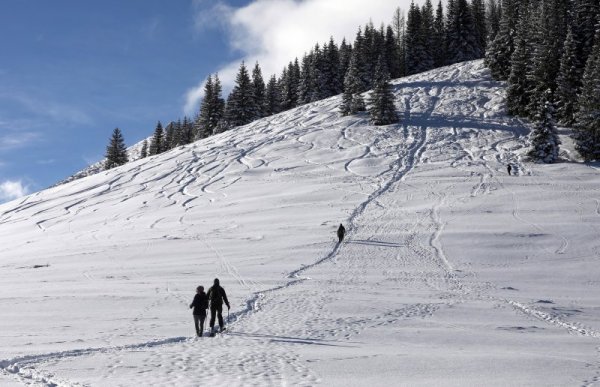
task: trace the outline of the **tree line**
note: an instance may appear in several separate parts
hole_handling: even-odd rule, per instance
[[[600,0],[503,0],[496,11],[501,15],[496,34],[489,37],[485,61],[495,79],[507,81],[507,106],[510,114],[532,119],[536,121],[531,137],[532,147],[530,154],[533,158],[547,162],[554,162],[558,157],[559,142],[555,121],[567,126],[573,126],[573,135],[578,151],[586,161],[600,160],[600,27],[599,22]]]
[[[406,15],[399,7],[394,11],[391,24],[377,28],[371,23],[359,28],[352,44],[343,39],[339,45],[331,38],[323,44],[317,44],[300,59],[296,58],[283,67],[280,75],[272,75],[265,80],[259,62],[250,71],[243,61],[240,65],[233,88],[225,100],[218,74],[209,75],[204,87],[204,95],[196,117],[170,122],[165,129],[158,122],[151,140],[144,145],[140,156],[144,157],[164,152],[174,147],[205,138],[280,112],[343,93],[340,114],[349,115],[368,110],[371,122],[376,125],[384,125],[398,121],[388,80],[463,61],[482,58],[486,52],[487,36],[496,34],[500,24],[499,7],[495,0],[490,1],[487,6],[483,0],[448,0],[445,10],[440,0],[435,8],[431,0],[426,0],[422,6],[412,3]],[[116,151],[114,133],[107,151],[106,168],[120,165],[123,159],[107,160]],[[366,104],[361,94],[369,90],[373,90]]]

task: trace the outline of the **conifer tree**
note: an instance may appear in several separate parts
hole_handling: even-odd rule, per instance
[[[344,82],[344,90],[342,98],[342,103],[340,107],[341,114],[345,116],[354,114],[366,110],[364,100],[361,94],[364,87],[360,78],[357,66],[357,54],[353,54]]]
[[[173,143],[172,145],[174,134],[174,126],[172,122],[170,122],[164,129],[165,133],[164,138],[164,151],[169,150],[173,148]]]
[[[420,39],[423,45],[423,55],[420,71],[427,71],[434,68],[435,64],[435,51],[440,48],[435,46],[435,20],[433,6],[431,0],[426,0],[421,11],[421,24],[420,31],[421,37]]]
[[[408,75],[418,73],[423,71],[423,61],[426,55],[423,40],[422,41],[423,36],[421,32],[422,23],[421,10],[413,3],[411,3],[408,14],[406,30],[406,72]]]
[[[536,27],[526,34],[532,36],[534,44],[531,60],[531,68],[529,72],[529,76],[532,87],[528,111],[530,116],[534,115],[542,108],[537,104],[544,103],[544,95],[548,89],[556,90],[556,78],[559,71],[561,47],[563,41],[562,36],[556,29],[557,25],[560,24],[560,11],[557,7],[557,2],[554,0],[541,2],[537,7],[537,16],[533,22],[529,20],[528,25]],[[523,15],[520,19],[526,19]],[[534,13],[530,11],[530,15]]]
[[[398,51],[398,44],[396,41],[396,37],[393,30],[392,26],[387,26],[386,30],[385,41],[385,50],[387,61],[387,65],[389,69],[391,78],[397,78],[401,76],[400,67],[400,59]]]
[[[448,46],[448,64],[481,58],[483,54],[475,33],[475,27],[470,8],[466,0],[453,0],[449,2],[448,14],[447,33],[446,38]]]
[[[266,87],[265,104],[265,112],[266,116],[268,116],[279,113],[281,108],[281,92],[275,74],[270,79]]]
[[[284,70],[280,79],[280,88],[282,97],[281,104],[281,109],[282,111],[294,108],[294,107],[298,106],[298,94],[300,83],[300,66],[297,57],[294,62],[290,62],[288,66]]]
[[[297,97],[299,105],[309,103],[315,94],[314,87],[316,87],[317,80],[314,78],[316,77],[315,70],[313,66],[313,61],[312,57],[314,53],[309,54],[305,54],[302,59],[302,63],[300,77],[300,81],[298,91],[298,97]]]
[[[369,59],[368,53],[367,38],[363,36],[361,27],[359,27],[356,36],[354,44],[352,53],[355,58],[356,62],[356,66],[361,83],[363,85],[363,89],[361,92],[368,90],[370,85],[370,74],[368,66]]]
[[[479,57],[483,57],[485,52],[487,35],[486,30],[486,14],[485,5],[483,0],[472,0],[470,6],[471,14],[473,22],[473,29],[475,41],[477,42],[478,50],[480,53]]]
[[[406,20],[403,11],[398,7],[394,12],[392,24],[397,44],[397,48],[396,52],[398,56],[399,70],[399,74],[395,77],[401,77],[407,74],[406,69]]]
[[[386,65],[385,57],[379,57],[376,69],[375,85],[369,99],[369,106],[368,110],[370,115],[370,122],[375,125],[387,125],[399,122],[399,118],[395,108],[394,101],[395,99],[389,83],[389,74]]]
[[[244,62],[243,61],[236,77],[235,85],[228,98],[228,102],[226,108],[227,121],[231,127],[241,126],[249,123],[259,117],[253,86]]]
[[[344,79],[349,67],[352,53],[352,46],[346,43],[345,37],[341,42],[339,49],[339,61],[338,80],[338,84],[341,85],[342,89],[344,88]]]
[[[574,34],[579,46],[578,49],[578,54],[582,68],[580,69],[582,74],[587,62],[588,57],[592,51],[592,47],[596,43],[594,38],[597,27],[597,23],[599,22],[600,4],[599,0],[576,0],[574,7]]]
[[[574,116],[577,103],[577,97],[580,85],[581,75],[579,69],[581,68],[577,54],[577,44],[570,26],[565,40],[562,57],[560,63],[560,69],[557,78],[556,100],[557,108],[557,116],[560,122],[566,125],[572,125],[574,121]]]
[[[195,138],[194,133],[194,121],[189,118],[186,116],[184,116],[180,131],[181,135],[181,140],[184,145],[189,144],[193,142]]]
[[[515,50],[511,56],[510,65],[510,74],[508,78],[508,85],[506,93],[508,112],[513,115],[524,116],[528,115],[528,108],[530,101],[530,92],[532,88],[530,80],[528,76],[529,70],[530,56],[529,47],[527,39],[527,35],[528,25],[530,22],[528,17],[524,17],[520,19],[516,35]]]
[[[536,121],[532,133],[530,134],[531,148],[529,155],[532,159],[546,163],[552,163],[558,160],[559,148],[560,142],[554,120],[554,108],[552,102],[552,94],[551,90],[547,90],[542,97],[543,102],[538,103],[539,110],[536,116]]]
[[[440,0],[437,7],[435,17],[433,29],[433,34],[432,45],[435,49],[433,51],[433,64],[435,68],[440,67],[444,65],[446,61],[446,53],[445,30],[445,22],[443,8],[441,0]]]
[[[328,44],[323,46],[322,70],[324,86],[324,96],[327,97],[336,95],[343,91],[343,83],[340,82],[339,74],[340,68],[340,64],[339,49],[335,43],[333,37],[330,37]]]
[[[105,169],[111,169],[118,166],[122,165],[128,162],[127,148],[126,148],[122,134],[119,128],[115,128],[112,135],[108,147],[107,145],[106,154]]]
[[[576,149],[586,161],[600,160],[600,27],[596,32],[594,45],[587,60],[585,69],[582,80],[582,87],[578,102],[578,111],[575,116],[576,121],[574,129],[574,135],[576,143]]]
[[[158,121],[157,125],[154,132],[149,149],[149,155],[156,155],[162,153],[164,150],[164,137],[162,124]]]
[[[520,0],[502,0],[501,15],[499,29],[493,40],[488,45],[486,52],[485,62],[491,73],[494,78],[500,80],[507,80],[511,71],[511,63],[510,59],[514,50],[514,39],[518,16],[517,3]]]
[[[486,11],[486,49],[488,44],[494,40],[499,30],[500,26],[501,10],[499,2],[501,0],[488,0]]]
[[[148,141],[145,139],[143,142],[140,154],[140,158],[146,158],[148,155]]]
[[[219,74],[215,74],[214,77],[210,74],[204,86],[204,96],[201,104],[199,113],[194,123],[194,139],[200,139],[205,138],[214,134],[216,126],[223,117],[224,113],[224,101],[221,96],[222,89],[218,75]]]
[[[187,142],[184,141],[182,130],[182,124],[180,119],[178,119],[174,124],[175,128],[173,141],[175,145],[176,146],[183,145]]]
[[[266,116],[265,111],[265,99],[266,89],[264,81],[262,75],[262,71],[257,61],[252,74],[252,85],[254,92],[256,108],[257,108],[257,118],[260,118]]]

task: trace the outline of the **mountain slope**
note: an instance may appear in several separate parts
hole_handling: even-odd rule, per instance
[[[528,129],[504,113],[503,84],[492,81],[480,60],[451,66],[395,81],[395,93],[402,124],[384,127],[369,126],[367,116],[339,117],[339,96],[307,105],[178,149],[41,192],[0,207],[0,279],[3,339],[0,349],[0,384],[77,385],[317,385],[574,385],[593,385],[600,377],[598,344],[600,339],[598,214],[600,180],[595,169],[579,164],[534,165],[522,163]],[[194,339],[190,304],[196,285],[208,286],[218,276],[232,301],[228,333],[215,339]],[[345,244],[335,244],[335,228],[342,221],[349,231]],[[506,164],[514,164],[519,176],[506,176]]]

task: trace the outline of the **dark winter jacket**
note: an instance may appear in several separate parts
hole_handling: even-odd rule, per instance
[[[208,307],[208,298],[207,293],[200,293],[195,295],[193,302],[190,304],[190,308],[194,307],[193,314],[196,315],[201,315],[207,313],[205,312]]]
[[[225,290],[219,285],[213,285],[207,292],[208,299],[210,300],[211,307],[222,306],[224,301],[228,308],[230,306]]]
[[[340,224],[340,225],[337,231],[337,235],[340,240],[344,240],[343,239],[345,235],[346,231],[343,225]]]

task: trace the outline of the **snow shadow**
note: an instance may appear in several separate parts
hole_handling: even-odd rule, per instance
[[[374,240],[350,240],[345,243],[354,244],[365,245],[381,247],[390,247],[394,248],[399,247],[406,247],[406,245],[404,244],[389,242],[380,241]]]
[[[339,344],[339,343],[321,339],[303,338],[287,336],[268,335],[262,334],[239,332],[229,332],[228,335],[233,336],[252,338],[269,339],[271,342],[282,343],[298,344],[307,345],[325,346],[334,347],[341,347],[352,348],[357,346]]]
[[[490,122],[489,118],[477,118],[472,116],[458,115],[447,115],[437,114],[419,113],[409,112],[401,122],[403,126],[412,126],[432,128],[452,128],[469,129],[486,130],[509,131],[514,133],[526,135],[530,130],[520,124],[513,126],[500,123]]]

